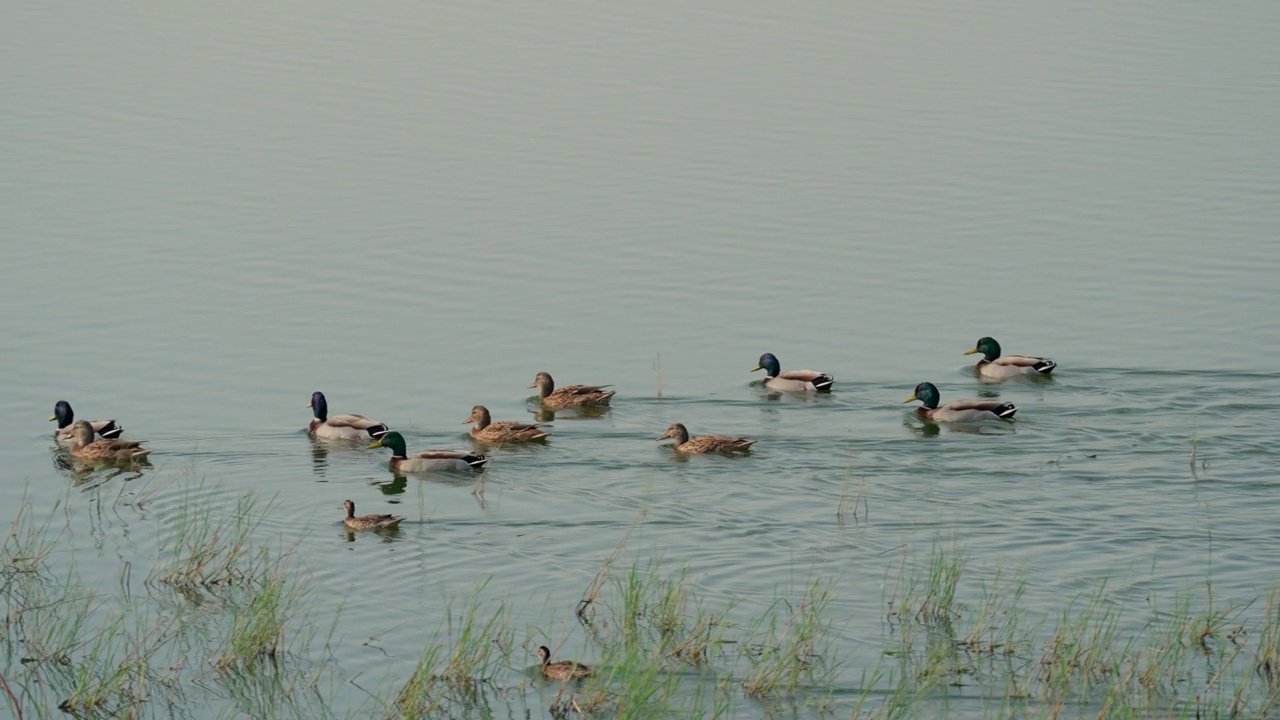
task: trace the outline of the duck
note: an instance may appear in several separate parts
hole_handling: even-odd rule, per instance
[[[790,392],[829,392],[832,388],[834,380],[831,375],[817,371],[805,369],[782,371],[779,360],[771,353],[767,352],[760,356],[758,363],[751,371],[765,370],[764,386],[769,389]]]
[[[69,450],[71,456],[82,461],[97,462],[124,462],[144,459],[152,451],[142,447],[140,441],[129,441],[117,439],[106,439],[94,440],[95,431],[89,421],[81,420],[75,422],[71,427],[75,440]]]
[[[584,678],[593,674],[591,668],[583,664],[568,660],[554,662],[550,661],[551,653],[547,646],[540,646],[536,652],[539,659],[539,669],[546,678],[563,680]]]
[[[912,395],[902,402],[922,401],[923,405],[915,409],[917,416],[926,421],[956,423],[972,423],[993,420],[1003,420],[1012,419],[1017,410],[1014,404],[995,401],[975,400],[958,400],[939,406],[940,394],[936,386],[929,382],[922,382],[916,386]]]
[[[373,530],[387,530],[396,528],[405,518],[389,514],[371,514],[360,516],[355,516],[355,505],[352,500],[346,499],[341,507],[347,512],[343,522],[347,528],[358,531]]]
[[[976,342],[974,347],[966,351],[965,355],[981,353],[985,356],[975,365],[975,369],[980,376],[991,378],[1006,378],[1020,376],[1047,376],[1058,366],[1053,360],[1041,357],[1021,355],[1001,355],[1001,348],[998,342],[990,337],[982,337]]]
[[[472,408],[471,414],[462,424],[475,423],[475,427],[470,429],[469,434],[475,440],[488,443],[521,442],[537,441],[548,437],[549,433],[541,429],[542,424],[511,421],[492,422],[490,412],[485,406],[477,405]]]
[[[58,427],[53,434],[58,445],[68,447],[76,442],[76,437],[71,426],[75,420],[73,410],[68,401],[60,400],[55,405],[54,413],[48,421],[57,421]],[[120,438],[123,429],[114,418],[109,420],[102,420],[88,421],[94,432],[103,438],[110,439]]]
[[[391,469],[403,472],[420,472],[446,470],[467,470],[482,469],[489,460],[485,455],[460,451],[438,450],[421,452],[411,457],[407,456],[405,439],[399,432],[391,431],[380,436],[375,442],[368,446],[369,449],[384,447],[390,448],[393,454],[390,463]]]
[[[756,441],[745,438],[713,435],[702,436],[691,439],[687,429],[682,423],[673,423],[667,430],[664,435],[658,438],[659,441],[670,438],[676,439],[673,448],[678,452],[690,454],[747,452]]]
[[[344,414],[329,416],[326,397],[321,391],[315,391],[308,406],[313,410],[314,416],[307,430],[313,437],[335,439],[361,439],[366,436],[375,438],[389,429],[387,425],[358,414]]]
[[[529,388],[538,388],[540,402],[545,408],[556,409],[571,407],[599,407],[608,406],[611,398],[615,395],[616,391],[605,390],[613,385],[569,385],[557,389],[551,374],[539,371]]]

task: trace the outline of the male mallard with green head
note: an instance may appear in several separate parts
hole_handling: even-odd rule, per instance
[[[779,360],[771,353],[764,353],[759,359],[758,364],[751,371],[765,370],[764,386],[772,390],[790,392],[830,392],[834,381],[831,375],[817,371],[803,369],[782,371]]]
[[[916,414],[922,419],[934,422],[963,423],[972,423],[993,420],[1004,420],[1012,418],[1018,409],[1011,403],[1003,403],[996,401],[972,400],[958,400],[939,406],[940,394],[936,386],[929,382],[923,382],[916,386],[913,394],[903,402],[922,401],[922,406],[916,408]]]
[[[659,441],[670,438],[676,440],[672,447],[678,452],[688,454],[749,452],[750,447],[757,441],[739,437],[708,435],[691,438],[687,429],[682,423],[674,423],[669,427],[664,435],[658,438]]]
[[[1036,356],[1014,355],[1002,355],[999,343],[990,337],[983,337],[977,341],[974,348],[966,351],[965,355],[982,353],[985,357],[976,364],[975,369],[980,376],[991,378],[1005,378],[1023,376],[1049,375],[1057,366],[1053,360]]]
[[[476,423],[474,427],[470,429],[469,434],[475,440],[487,443],[527,442],[541,440],[550,434],[541,429],[542,425],[509,421],[492,422],[490,412],[485,406],[478,405],[473,407],[470,415],[462,424]]]
[[[538,388],[540,402],[544,407],[552,409],[561,409],[569,407],[598,407],[607,406],[615,391],[604,390],[612,385],[571,385],[557,388],[550,374],[546,372],[539,372],[530,388]]]
[[[64,400],[59,400],[55,405],[54,413],[48,421],[56,421],[58,426],[54,433],[55,442],[61,447],[69,447],[76,442],[75,434],[71,426],[75,422],[74,413],[69,403]],[[122,433],[122,428],[115,419],[105,420],[88,421],[94,432],[103,438],[110,439],[119,438]]]
[[[328,412],[327,401],[323,392],[315,391],[309,404],[314,416],[308,427],[309,434],[319,438],[336,439],[361,439],[366,436],[375,437],[388,430],[387,425],[358,414],[343,414],[330,416]]]
[[[407,473],[452,470],[464,470],[482,469],[488,461],[485,455],[459,451],[438,450],[421,452],[411,457],[407,455],[405,438],[398,432],[390,431],[380,436],[369,448],[388,447],[392,452],[390,467],[394,470]]]

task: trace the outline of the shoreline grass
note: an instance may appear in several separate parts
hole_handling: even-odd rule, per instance
[[[460,717],[471,707],[482,706],[486,701],[485,694],[498,672],[508,664],[512,653],[514,635],[506,603],[499,603],[495,609],[488,610],[482,596],[487,580],[458,607],[456,598],[446,601],[444,624],[426,644],[413,672],[396,693],[392,702],[382,705],[386,717]]]
[[[189,702],[187,685],[221,688],[220,694],[231,695],[226,684],[233,675],[245,675],[264,656],[277,666],[285,646],[285,625],[307,613],[300,602],[305,596],[288,564],[275,558],[265,545],[250,537],[263,516],[224,518],[196,511],[185,503],[170,543],[160,545],[176,551],[154,565],[144,585],[151,595],[137,598],[130,589],[132,562],[119,563],[117,595],[88,588],[80,581],[75,558],[56,568],[53,559],[70,536],[69,527],[55,528],[58,506],[42,522],[33,520],[29,504],[21,507],[0,550],[0,596],[6,605],[0,671],[16,716],[46,717],[48,708],[84,718],[146,717]],[[279,703],[314,681],[318,671],[300,682],[298,674],[266,696]],[[312,654],[306,634],[290,643],[299,659]],[[192,658],[192,646],[204,648],[193,654],[212,658],[208,665]],[[237,508],[253,510],[253,498],[242,498]],[[200,591],[215,587],[222,595],[209,596]],[[219,544],[231,536],[231,553]],[[214,669],[211,684],[205,667]]]
[[[880,658],[847,671],[842,628],[871,620],[837,614],[836,582],[816,574],[793,588],[776,589],[771,600],[711,597],[700,591],[687,565],[666,570],[661,555],[621,562],[631,531],[603,559],[577,607],[560,610],[578,618],[586,646],[571,654],[597,671],[584,680],[557,683],[537,677],[525,655],[531,646],[575,642],[515,613],[509,601],[495,601],[487,581],[462,598],[449,600],[429,627],[414,670],[369,696],[378,714],[388,717],[507,717],[543,714],[566,718],[707,718],[780,715],[865,718],[1270,717],[1280,711],[1280,586],[1253,602],[1223,601],[1209,582],[1127,607],[1104,579],[1055,608],[1026,608],[1026,581],[1002,569],[975,573],[962,546],[936,538],[920,556],[905,548],[883,598],[886,623],[868,650]],[[337,618],[328,619],[328,639],[315,644],[317,619],[305,573],[295,565],[297,546],[285,544],[261,522],[271,507],[245,494],[219,513],[201,510],[189,493],[175,509],[154,561],[134,595],[131,562],[119,563],[117,590],[88,589],[80,580],[64,505],[38,518],[26,504],[20,507],[0,548],[0,599],[5,603],[0,660],[0,707],[15,717],[165,717],[175,708],[206,705],[254,716],[339,717],[334,701],[352,691],[333,652]],[[523,644],[512,629],[518,621],[528,627]]]
[[[747,697],[755,699],[780,696],[792,696],[802,689],[813,689],[831,685],[839,666],[832,658],[833,650],[830,638],[831,622],[827,617],[827,608],[832,599],[830,586],[815,580],[806,587],[801,597],[794,602],[786,598],[779,598],[748,632],[754,652],[749,652],[749,666],[739,681]]]
[[[261,579],[272,562],[267,547],[259,545],[254,539],[260,532],[263,521],[273,510],[273,502],[259,509],[257,497],[251,492],[237,497],[235,508],[224,514],[216,514],[196,503],[202,485],[195,485],[182,500],[171,530],[163,536],[159,546],[161,560],[152,566],[147,582],[164,584],[183,590],[206,590],[234,585],[250,579]]]

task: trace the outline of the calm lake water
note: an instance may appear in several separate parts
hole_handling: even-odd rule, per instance
[[[182,596],[144,583],[185,502],[225,515],[248,493],[276,501],[259,540],[289,550],[311,605],[297,625],[336,632],[304,661],[328,666],[333,680],[297,713],[367,717],[372,697],[402,685],[441,626],[450,600],[477,592],[511,607],[524,647],[595,663],[598,652],[572,612],[607,555],[625,539],[620,565],[660,558],[665,572],[685,569],[697,595],[749,618],[814,581],[830,585],[837,695],[857,695],[893,640],[883,618],[899,566],[925,564],[935,543],[963,549],[968,593],[1003,571],[1026,581],[1021,608],[1049,618],[1104,586],[1131,630],[1149,622],[1154,598],[1190,593],[1256,614],[1277,580],[1280,254],[1280,6],[1266,2],[1089,4],[869,3],[637,5],[389,2],[373,7],[294,3],[200,6],[40,3],[7,8],[0,120],[0,287],[3,348],[0,521],[20,511],[67,533],[53,562],[104,598],[165,607]],[[461,422],[478,402],[500,419],[531,419],[527,387],[541,369],[563,383],[613,383],[614,409],[598,419],[557,418],[545,446],[494,450],[479,503],[465,474],[395,480],[383,450],[315,445],[305,434],[310,393],[323,389],[334,412],[364,412],[405,433],[410,449],[471,448]],[[154,452],[139,478],[75,475],[54,451],[46,419],[62,398],[83,418],[116,417]],[[901,401],[927,379],[949,400],[984,395],[1019,405],[1017,423],[974,434],[922,425]],[[1060,369],[1046,382],[978,383],[962,353],[989,334],[1009,352],[1052,356]],[[763,351],[836,376],[835,393],[815,399],[765,396],[748,371]],[[759,439],[751,457],[678,459],[654,440],[670,425]],[[30,694],[26,712],[57,715],[58,689],[40,684],[11,636],[0,675]],[[190,705],[139,709],[145,716],[240,717],[239,701],[184,677]],[[347,497],[364,511],[407,515],[398,535],[347,537],[337,507]],[[935,716],[984,717],[983,685],[941,691],[922,706]],[[777,708],[733,694],[733,717],[772,717]],[[544,717],[555,687],[524,696],[533,717]],[[524,715],[499,703],[494,717]]]

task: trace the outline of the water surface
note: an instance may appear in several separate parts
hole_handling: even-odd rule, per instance
[[[531,649],[544,642],[589,662],[594,651],[571,612],[607,554],[627,537],[623,562],[659,557],[713,601],[736,601],[745,617],[813,578],[832,583],[844,693],[881,660],[886,589],[904,556],[923,559],[938,539],[964,548],[975,581],[1007,568],[1026,578],[1025,606],[1050,615],[1104,581],[1140,627],[1147,597],[1206,585],[1227,603],[1250,603],[1274,584],[1276,427],[1280,412],[1276,332],[1280,167],[1277,8],[1270,3],[1085,5],[830,4],[672,7],[391,3],[374,8],[35,4],[9,9],[0,119],[4,406],[5,507],[66,516],[78,574],[105,594],[119,593],[122,563],[146,569],[190,493],[216,514],[250,491],[277,501],[263,532],[292,546],[317,601],[311,625],[341,617],[331,660],[342,688],[328,694],[336,715],[358,714],[368,698],[342,682],[394,688],[410,674],[450,598],[475,591],[513,601]],[[496,450],[478,503],[469,477],[393,478],[384,451],[316,445],[303,434],[311,391],[325,390],[334,411],[367,413],[402,431],[412,449],[470,446],[460,421],[480,402],[499,419],[530,419],[526,387],[542,369],[562,383],[614,383],[615,409],[598,419],[558,419],[544,447]],[[93,477],[86,490],[53,454],[45,419],[63,398],[83,417],[114,416],[155,451],[139,479]],[[1020,406],[1015,425],[976,434],[922,426],[901,402],[921,380],[936,382],[945,400],[987,394]],[[1051,355],[1061,367],[1050,381],[979,384],[960,353],[992,334],[1010,351]],[[815,399],[766,397],[747,371],[763,352],[836,375],[836,393]],[[759,438],[750,458],[673,458],[654,439],[677,420],[694,431]],[[398,536],[347,538],[336,505],[350,496],[361,511],[408,515]],[[841,496],[861,498],[867,511],[857,523],[839,515]]]

